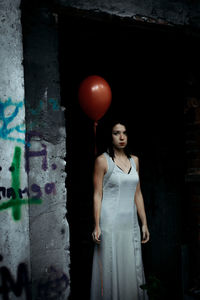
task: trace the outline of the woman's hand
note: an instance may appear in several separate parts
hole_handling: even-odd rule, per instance
[[[142,239],[141,243],[145,243],[149,241],[150,236],[147,225],[145,224],[143,225],[142,226]]]
[[[95,227],[93,233],[92,232],[93,241],[98,244],[100,244],[100,240],[101,230],[99,226],[97,227]]]

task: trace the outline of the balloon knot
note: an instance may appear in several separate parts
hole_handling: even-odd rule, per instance
[[[95,128],[98,124],[98,122],[96,120],[94,123]]]

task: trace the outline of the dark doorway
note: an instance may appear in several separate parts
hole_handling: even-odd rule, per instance
[[[114,115],[122,115],[126,117],[131,132],[130,143],[133,153],[139,157],[141,185],[144,198],[151,237],[151,241],[143,247],[143,257],[146,276],[153,274],[160,280],[164,291],[162,299],[181,299],[181,240],[180,235],[181,225],[180,220],[181,214],[180,203],[183,196],[183,161],[184,157],[183,140],[182,105],[183,101],[182,92],[183,73],[182,58],[182,34],[176,30],[156,25],[142,25],[128,20],[106,16],[98,17],[71,16],[71,14],[63,15],[59,17],[60,51],[60,64],[62,103],[66,108],[67,147],[67,185],[68,193],[67,206],[70,229],[71,250],[71,299],[77,299],[81,296],[89,300],[93,246],[91,235],[93,228],[92,188],[92,174],[94,158],[94,144],[93,123],[82,111],[78,103],[77,93],[80,82],[89,75],[99,75],[106,79],[110,85],[113,93],[112,104],[105,116],[100,120],[97,131],[98,149],[103,151],[103,144],[108,120]]]

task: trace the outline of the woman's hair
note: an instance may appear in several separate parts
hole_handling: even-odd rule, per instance
[[[115,119],[111,121],[109,125],[108,138],[108,146],[106,151],[110,156],[113,160],[114,158],[114,152],[112,140],[112,131],[114,126],[118,124],[120,124],[124,126],[125,126],[127,134],[128,137],[128,129],[127,122],[125,120],[121,119]],[[129,159],[131,157],[131,153],[129,149],[128,145],[124,148],[124,152]]]

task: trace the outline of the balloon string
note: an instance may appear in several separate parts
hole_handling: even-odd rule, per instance
[[[97,155],[97,151],[96,138],[96,128],[98,124],[98,123],[96,120],[94,123],[94,129],[95,143],[95,157]]]

